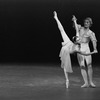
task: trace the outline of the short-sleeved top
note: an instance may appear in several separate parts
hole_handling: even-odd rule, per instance
[[[79,30],[79,36],[81,43],[89,43],[90,39],[92,41],[97,41],[96,37],[94,32],[89,29],[90,30],[85,31],[83,27],[80,27]]]

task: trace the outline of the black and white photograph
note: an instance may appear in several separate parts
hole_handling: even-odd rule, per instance
[[[0,100],[99,100],[100,98],[100,57],[99,53],[100,49],[100,18],[100,0],[0,0]]]

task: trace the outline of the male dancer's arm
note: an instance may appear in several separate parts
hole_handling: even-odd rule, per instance
[[[76,36],[80,37],[79,36],[79,25],[77,24],[77,20],[75,16],[73,15],[72,21],[74,22],[74,26],[76,31]]]
[[[92,41],[93,46],[94,50],[94,52],[98,53],[96,52],[98,52],[97,49],[97,41]]]
[[[93,52],[97,53],[98,52],[97,49],[97,40],[94,32],[93,31],[90,35],[90,38],[92,42],[94,51]]]

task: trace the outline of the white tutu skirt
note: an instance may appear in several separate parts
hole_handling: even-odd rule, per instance
[[[63,68],[67,71],[66,72],[72,73],[73,72],[72,68],[70,55],[73,51],[73,45],[74,45],[70,40],[68,43],[61,48],[60,55],[59,55],[61,62],[61,68]]]

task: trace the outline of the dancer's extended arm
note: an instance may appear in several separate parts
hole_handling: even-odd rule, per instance
[[[87,56],[94,54],[98,53],[94,51],[89,53],[86,53],[79,51],[76,52],[82,55]]]
[[[80,37],[79,36],[79,25],[77,24],[77,20],[75,16],[73,14],[72,22],[73,20],[76,31],[76,36]]]

